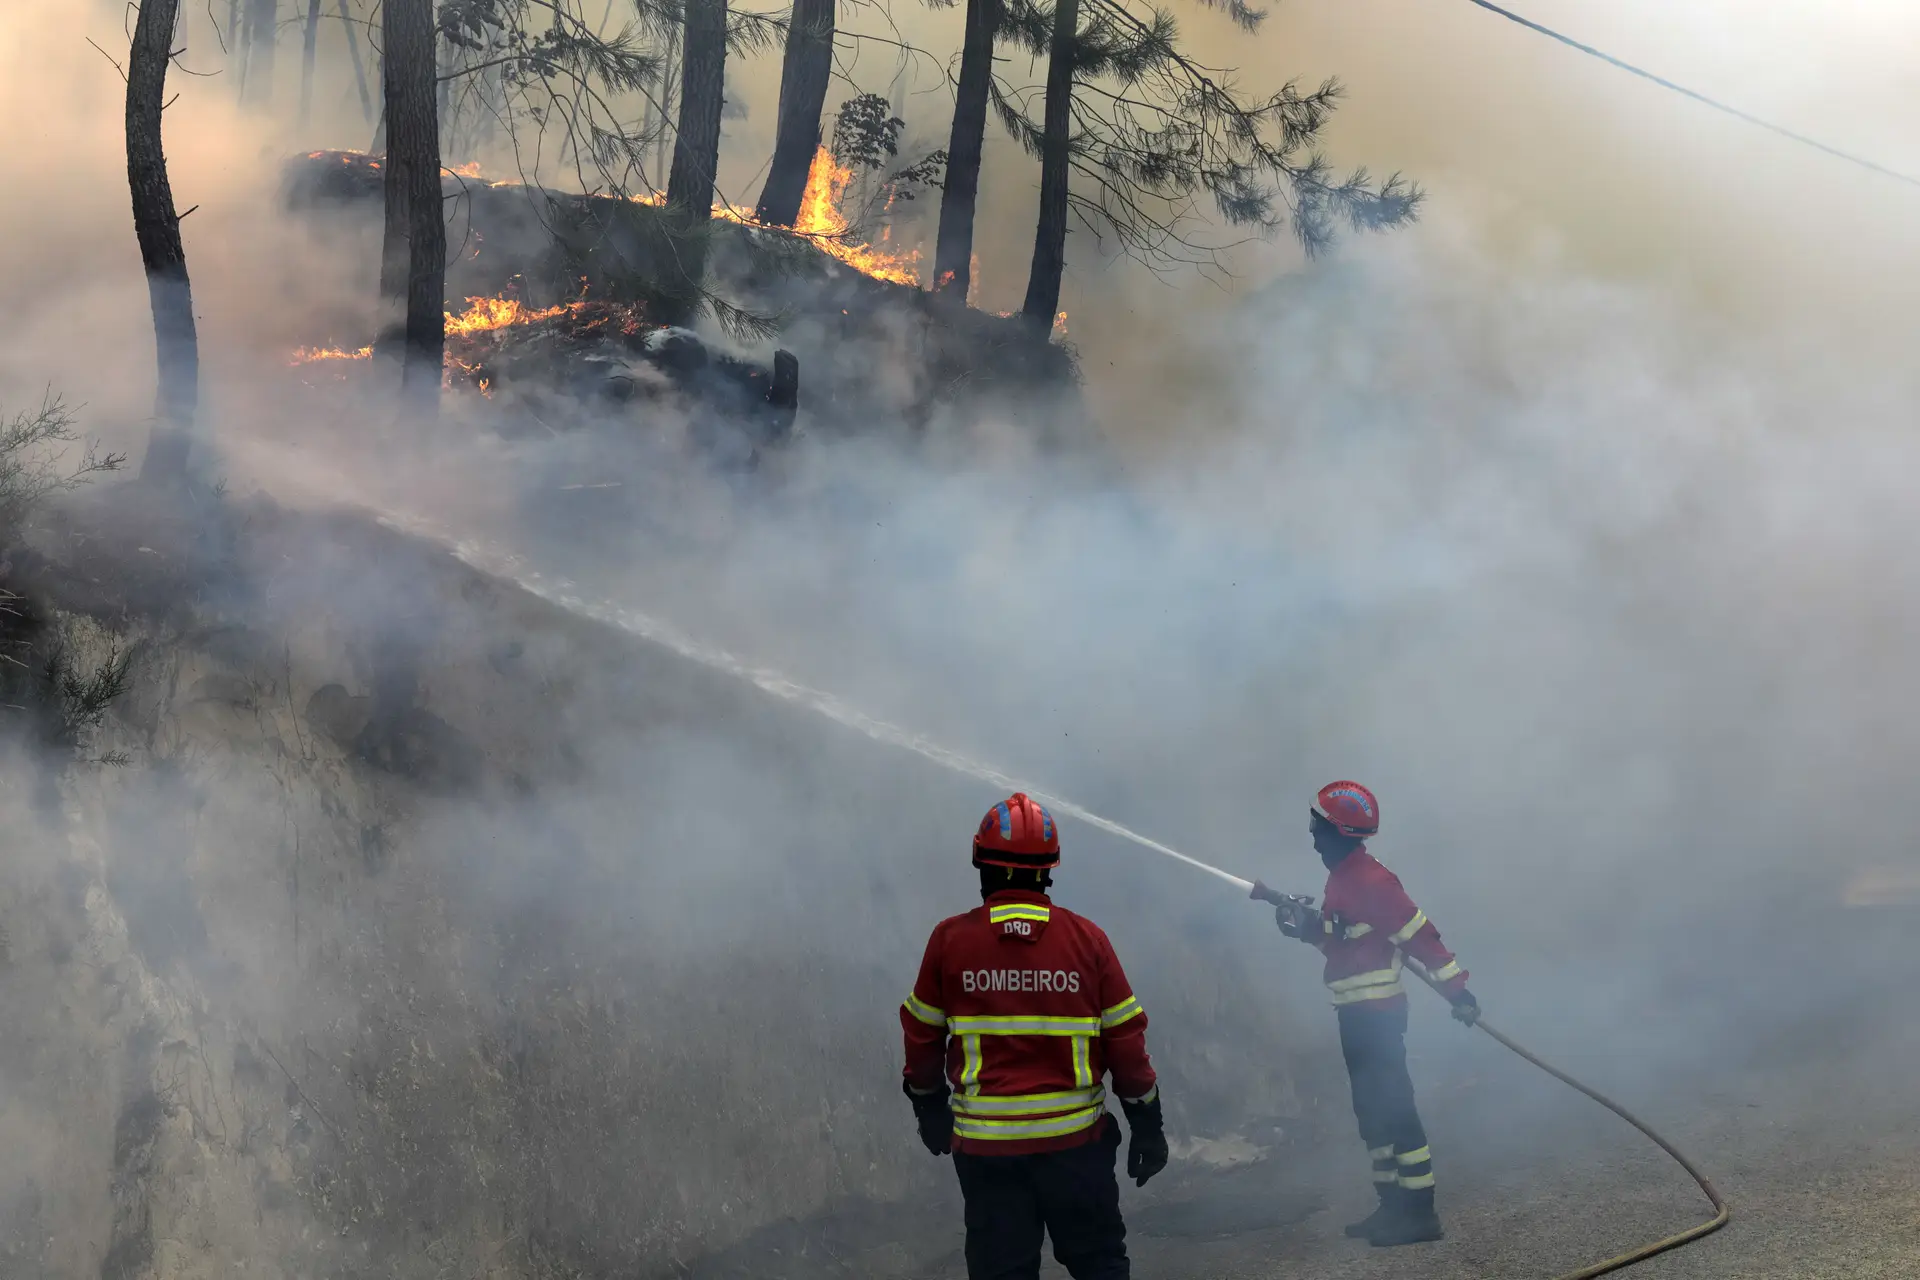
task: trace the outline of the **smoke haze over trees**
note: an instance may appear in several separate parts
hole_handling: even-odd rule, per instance
[[[309,7],[281,4],[277,87],[239,101],[249,8],[186,9],[176,39],[154,0],[143,75],[108,64],[129,46],[120,5],[0,6],[0,182],[0,422],[66,394],[60,469],[143,447],[169,404],[153,266],[191,258],[200,397],[188,467],[212,498],[202,524],[149,524],[112,475],[0,532],[0,590],[33,603],[70,658],[17,678],[58,692],[126,659],[124,687],[60,761],[51,803],[10,756],[1,772],[0,1014],[21,1028],[0,1057],[0,1272],[95,1275],[112,1258],[278,1275],[770,1273],[827,1247],[873,1275],[945,1275],[957,1218],[898,1098],[895,1007],[929,925],[974,900],[965,842],[992,790],[864,737],[851,706],[1242,873],[1316,893],[1300,801],[1334,775],[1367,779],[1389,813],[1381,850],[1460,951],[1490,1015],[1724,1152],[1760,1222],[1832,1215],[1801,1161],[1843,1170],[1856,1222],[1907,1222],[1911,1159],[1868,1149],[1919,1120],[1904,919],[1844,904],[1899,870],[1911,843],[1913,542],[1912,208],[1871,180],[1698,117],[1426,0],[1278,8],[1256,36],[1207,11],[1179,12],[1185,52],[1263,95],[1337,75],[1349,89],[1322,140],[1332,166],[1416,174],[1428,196],[1419,223],[1305,258],[1278,175],[1275,234],[1221,250],[1222,274],[1166,273],[1073,231],[1056,282],[1103,466],[1002,411],[863,421],[807,398],[818,384],[908,385],[941,311],[826,327],[897,288],[816,253],[817,274],[780,273],[715,216],[709,282],[772,281],[824,309],[770,338],[701,327],[711,351],[762,368],[779,342],[807,346],[799,438],[740,464],[690,415],[640,410],[652,371],[601,358],[619,312],[564,313],[539,332],[598,378],[583,429],[453,373],[436,422],[361,372],[384,265],[440,320],[417,254],[471,271],[509,252],[472,204],[531,209],[521,179],[656,214],[682,105],[678,24],[598,0],[473,34],[477,48],[391,39],[358,0],[322,8],[307,124],[289,63]],[[1111,931],[1152,1018],[1183,1196],[1128,1197],[1144,1268],[1175,1280],[1350,1265],[1314,1243],[1362,1168],[1316,973],[1256,909],[1182,868],[1074,825],[1058,894]],[[1671,1210],[1611,1139],[1420,1004],[1414,1022],[1448,1190],[1479,1225],[1434,1273],[1469,1276],[1501,1242],[1541,1251],[1624,1200],[1652,1218]],[[1591,14],[1592,38],[1913,166],[1912,12],[1836,20],[1831,6],[1631,3]],[[878,14],[848,6],[820,119],[871,91],[902,121],[872,183],[950,143],[966,6]],[[277,186],[286,156],[369,143],[354,49],[375,93],[406,58],[414,107],[388,113],[390,141],[412,167],[400,255],[381,258],[382,220],[289,216]],[[1042,165],[983,110],[970,321],[1012,329],[1034,260]],[[785,40],[733,4],[710,202],[747,207],[776,148]],[[944,203],[932,192],[871,216],[875,244],[919,244],[928,286]],[[1730,1270],[1809,1265],[1831,1235],[1726,1233]],[[622,104],[593,128],[555,117],[554,80]],[[142,206],[135,120],[173,193]],[[1017,90],[1047,57],[1005,36],[1002,78]],[[1080,0],[1078,59],[1102,52],[1098,0]]]

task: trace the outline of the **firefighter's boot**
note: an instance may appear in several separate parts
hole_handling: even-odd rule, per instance
[[[1377,1247],[1392,1247],[1441,1240],[1444,1234],[1434,1206],[1434,1189],[1430,1186],[1418,1189],[1397,1188],[1398,1193],[1394,1201],[1395,1211],[1367,1237],[1371,1245]]]
[[[1371,1215],[1344,1228],[1344,1233],[1348,1238],[1363,1239],[1369,1238],[1395,1216],[1400,1193],[1397,1183],[1397,1166],[1393,1147],[1389,1145],[1370,1149],[1369,1154],[1372,1161],[1374,1186],[1378,1197],[1377,1207]]]
[[[1374,1211],[1365,1218],[1344,1226],[1344,1233],[1348,1238],[1369,1239],[1387,1223],[1397,1217],[1396,1201],[1400,1193],[1398,1187],[1392,1183],[1375,1183],[1379,1203]]]

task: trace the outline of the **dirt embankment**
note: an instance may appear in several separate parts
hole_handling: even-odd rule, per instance
[[[0,1172],[0,1269],[12,1277],[566,1276],[908,1274],[957,1246],[948,1171],[918,1150],[897,1095],[895,1008],[930,923],[968,903],[962,839],[984,801],[980,789],[811,720],[719,675],[473,573],[441,552],[362,522],[256,506],[230,512],[233,536],[211,580],[204,547],[100,527],[113,502],[40,530],[32,585],[92,647],[135,646],[135,682],[94,751],[125,751],[125,767],[81,767],[67,779],[58,812],[36,811],[23,783],[6,784],[12,850],[0,882],[8,961],[0,980],[0,1128],[15,1156]],[[1338,1095],[1298,1076],[1275,1002],[1216,946],[1211,917],[1170,913],[1149,887],[1068,880],[1064,899],[1097,915],[1119,942],[1154,1018],[1176,1135],[1234,1153],[1286,1141],[1315,1119],[1302,1097]]]

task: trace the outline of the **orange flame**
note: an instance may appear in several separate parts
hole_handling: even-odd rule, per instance
[[[528,309],[516,298],[470,298],[467,310],[458,316],[448,312],[446,319],[446,332],[449,337],[462,336],[545,320],[562,314],[567,308],[563,305],[542,309]]]
[[[369,359],[373,353],[370,345],[354,349],[332,348],[316,348],[300,347],[294,353],[290,363],[297,366],[307,364],[332,361],[347,361]]]
[[[481,177],[481,168],[478,161],[472,161],[462,165],[450,167],[447,172],[459,177],[471,179],[477,179]]]
[[[852,243],[850,221],[839,208],[855,176],[851,168],[837,164],[826,147],[820,147],[812,161],[798,216],[790,230],[809,239],[823,252],[873,278],[918,287],[919,250],[880,249],[866,243]],[[749,226],[760,225],[751,211],[718,203],[712,209],[713,216]],[[882,241],[890,237],[883,230]],[[659,203],[658,197],[646,202]]]

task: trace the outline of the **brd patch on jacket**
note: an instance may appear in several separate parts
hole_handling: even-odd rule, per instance
[[[1031,944],[1039,941],[1050,919],[1051,911],[1047,904],[1021,903],[992,904],[989,908],[989,925],[1002,940],[1017,940]]]

